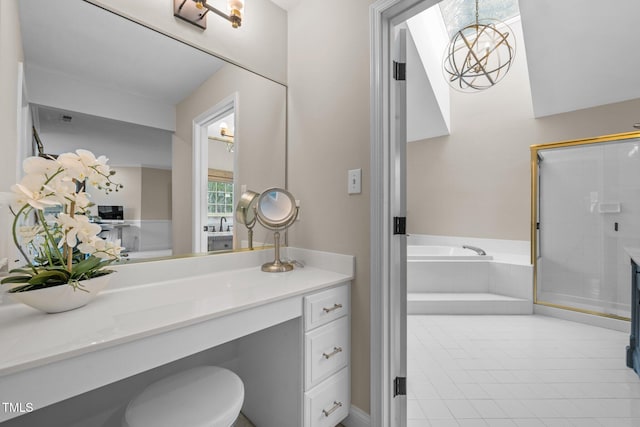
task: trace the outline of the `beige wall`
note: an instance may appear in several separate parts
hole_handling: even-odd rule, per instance
[[[234,135],[236,142],[237,170],[234,170],[235,194],[237,201],[241,185],[247,185],[247,188],[259,192],[271,186],[285,186],[286,89],[281,85],[267,80],[232,65],[226,65],[177,106],[177,123],[173,149],[173,245],[174,254],[188,253],[192,251],[192,135],[193,119],[236,92],[238,96],[238,104],[235,109],[237,126]],[[263,241],[267,234],[257,226],[255,241]],[[240,239],[247,239],[244,227],[240,226],[235,229]]]
[[[206,31],[173,17],[173,0],[88,0],[93,3],[98,4],[180,39],[185,40],[208,51],[283,83],[287,80],[286,72],[287,20],[286,12],[268,0],[251,0],[247,2],[243,24],[239,29],[233,29],[227,21],[212,14],[208,14]]]
[[[451,135],[409,143],[407,153],[408,233],[504,239],[529,240],[530,214],[530,145],[632,131],[640,110],[640,100],[631,101],[557,115],[538,119],[534,118],[523,46],[519,37],[516,62],[503,81],[485,92],[468,94],[451,91]],[[521,34],[519,23],[512,26],[517,36]]]
[[[18,136],[17,116],[18,106],[18,64],[23,61],[23,56],[18,15],[17,0],[1,0],[0,5],[0,154],[0,182],[2,186],[0,192],[8,192],[10,185],[16,182],[18,169],[16,164]],[[6,257],[15,252],[9,238],[9,230],[4,227],[0,230],[0,258]],[[10,220],[8,212],[0,212],[0,223],[5,224]]]
[[[372,1],[304,0],[289,12],[289,187],[295,197],[301,200],[301,219],[290,230],[290,242],[293,246],[356,255],[356,275],[352,289],[352,351],[351,355],[352,383],[352,404],[368,413],[370,396],[370,292],[369,231],[370,219],[369,154],[369,7]],[[362,168],[363,192],[358,195],[347,195],[347,169]],[[339,12],[326,19],[328,10]]]
[[[172,190],[172,171],[167,169],[148,168],[144,167],[141,170],[141,220],[171,220],[172,217],[171,212],[172,206],[171,202]]]
[[[141,201],[142,197],[142,173],[140,167],[131,167],[111,166],[116,173],[113,179],[117,184],[122,184],[125,188],[106,194],[104,191],[91,187],[86,190],[91,196],[91,201],[96,205],[92,209],[92,214],[97,216],[97,205],[122,205],[124,208],[124,220],[140,220],[142,212],[142,205]]]
[[[91,201],[96,205],[122,205],[124,209],[124,220],[171,220],[171,170],[141,167],[111,166],[116,172],[114,181],[125,186],[121,190],[107,194],[103,191],[89,187],[88,192],[91,196]],[[97,216],[97,207],[92,207],[92,214]]]

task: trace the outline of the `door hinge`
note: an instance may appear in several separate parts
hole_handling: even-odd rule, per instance
[[[401,81],[405,81],[406,79],[406,63],[399,62],[393,61],[393,76],[394,80]]]
[[[393,224],[394,229],[393,234],[396,235],[405,235],[406,233],[406,217],[394,217],[394,226]]]
[[[394,392],[393,397],[400,395],[406,396],[406,377],[396,377],[394,380]]]

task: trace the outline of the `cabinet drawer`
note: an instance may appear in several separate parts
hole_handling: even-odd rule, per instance
[[[346,418],[349,412],[350,402],[350,386],[349,369],[345,368],[338,373],[332,376],[311,390],[305,393],[304,412],[304,427],[333,427]]]
[[[345,285],[331,289],[305,297],[304,307],[305,311],[304,315],[305,319],[305,330],[310,330],[317,327],[348,314],[350,305],[349,294],[349,285]]]
[[[349,321],[349,317],[346,316],[305,334],[305,389],[310,389],[324,379],[338,371],[347,365],[350,358]]]
[[[208,251],[228,250],[232,249],[233,243],[233,236],[208,236]]]

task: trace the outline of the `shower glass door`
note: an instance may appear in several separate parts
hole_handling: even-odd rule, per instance
[[[537,230],[533,230],[536,252],[536,303],[619,318],[630,318],[631,277],[629,256],[625,253],[624,247],[640,247],[640,138],[625,138],[602,142],[569,143],[532,147],[537,161],[537,205],[534,211],[537,215]]]

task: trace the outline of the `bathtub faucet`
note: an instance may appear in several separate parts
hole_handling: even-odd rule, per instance
[[[463,249],[469,249],[474,251],[479,255],[481,256],[486,255],[486,252],[482,249],[478,247],[467,245],[462,245]]]

